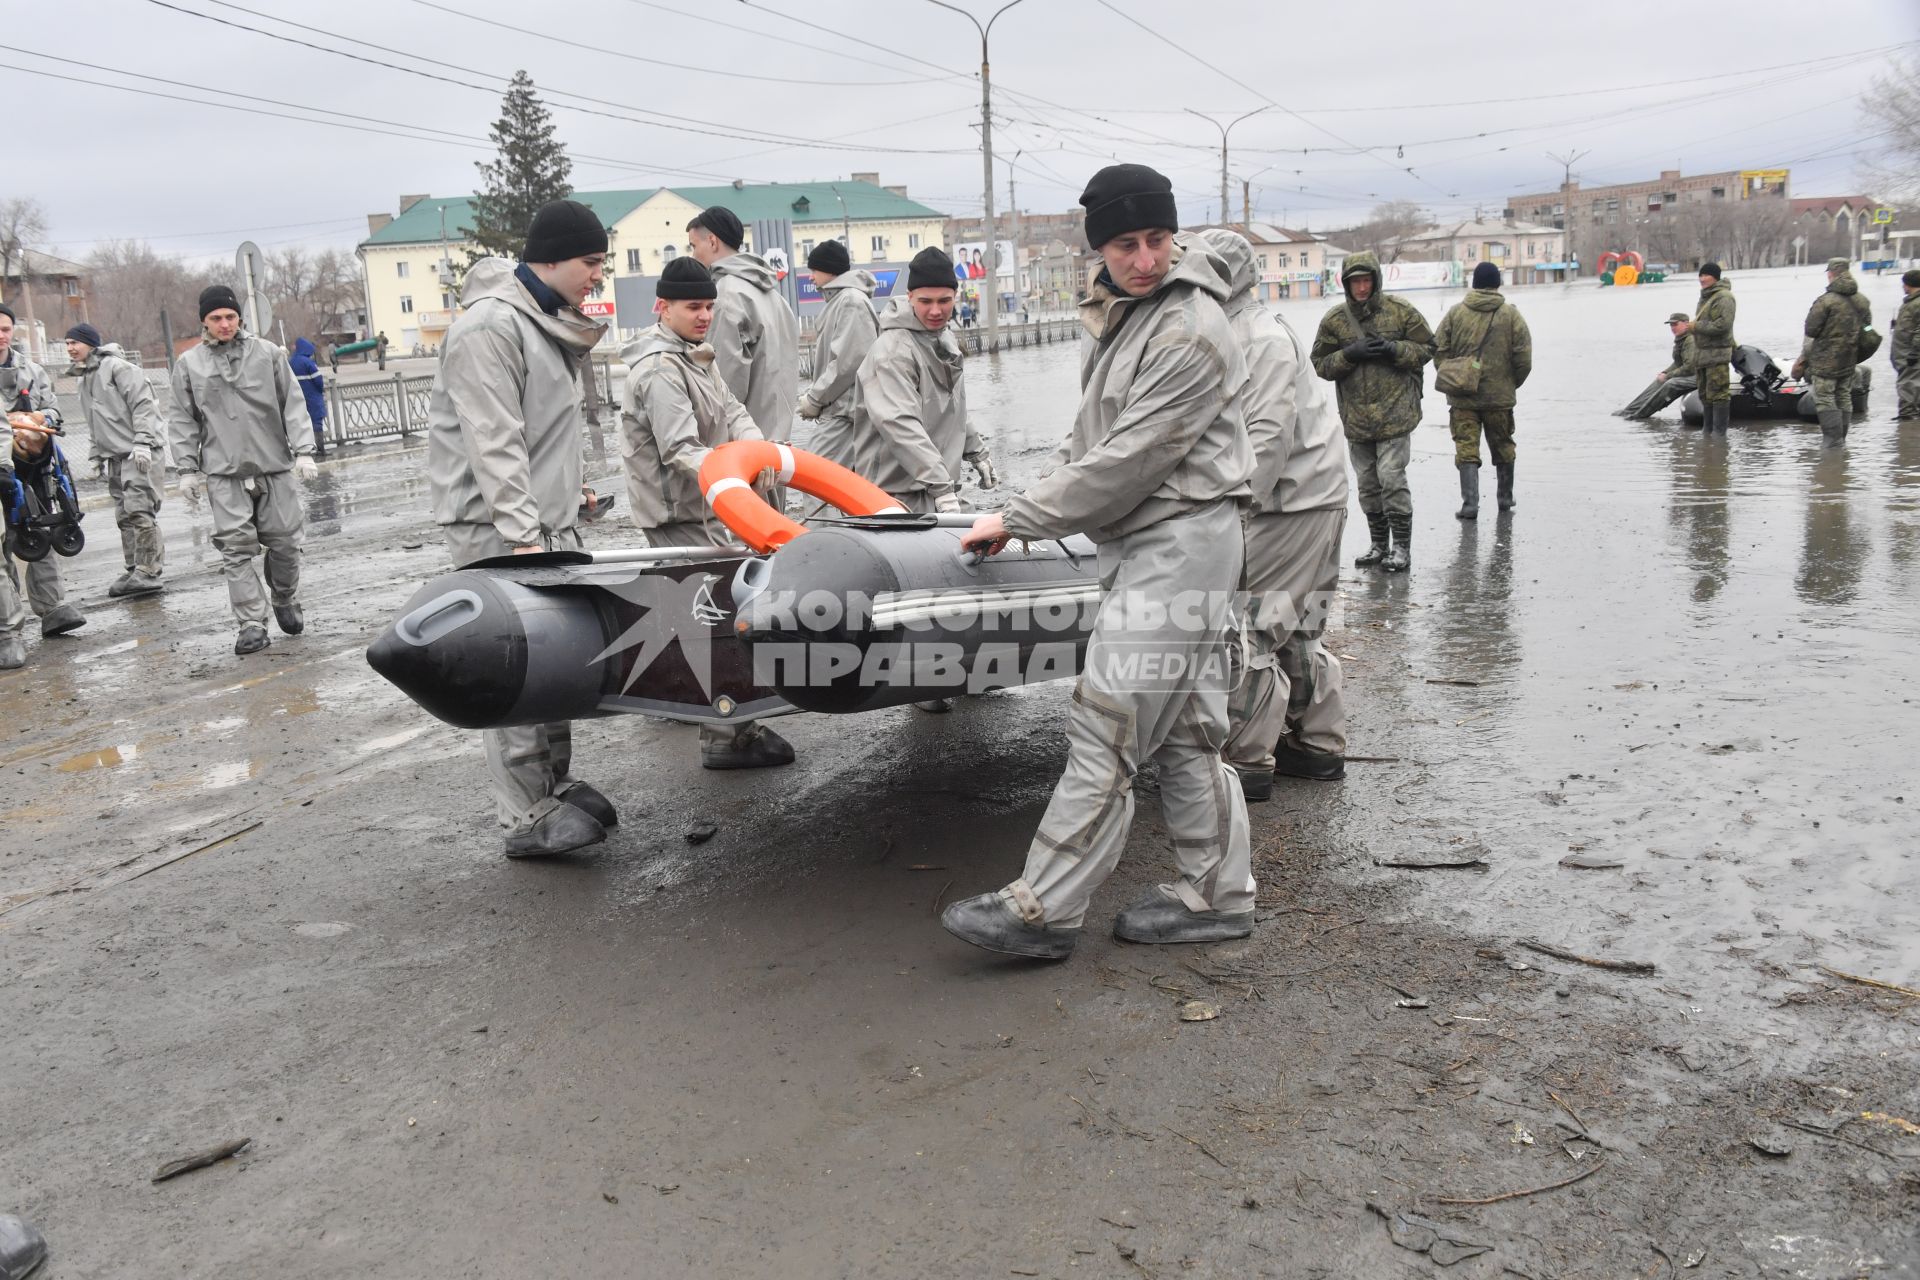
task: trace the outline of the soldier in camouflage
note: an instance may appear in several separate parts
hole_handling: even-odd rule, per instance
[[[1475,520],[1479,511],[1480,445],[1483,432],[1496,469],[1499,510],[1510,511],[1515,505],[1513,488],[1516,457],[1514,408],[1518,389],[1530,375],[1532,364],[1531,334],[1521,314],[1500,294],[1501,275],[1496,263],[1480,262],[1473,271],[1471,292],[1445,314],[1435,336],[1436,360],[1470,356],[1479,366],[1478,386],[1472,393],[1448,393],[1449,413],[1462,496],[1458,519]]]
[[[1850,272],[1850,259],[1837,257],[1827,262],[1828,288],[1811,307],[1805,323],[1803,349],[1792,370],[1796,377],[1811,373],[1816,409],[1826,445],[1839,447],[1846,439],[1852,406],[1853,383],[1863,331],[1871,326],[1871,309]]]
[[[1902,278],[1904,300],[1898,311],[1891,342],[1891,361],[1896,371],[1898,404],[1897,420],[1920,420],[1920,269],[1905,271]]]
[[[1357,479],[1359,502],[1372,536],[1371,548],[1354,562],[1361,566],[1379,565],[1390,573],[1409,568],[1412,501],[1406,477],[1411,434],[1419,423],[1423,385],[1422,368],[1433,356],[1433,336],[1425,319],[1409,302],[1384,294],[1378,257],[1369,251],[1347,257],[1340,277],[1348,298],[1323,316],[1310,354],[1317,375],[1336,384],[1337,401]]]
[[[1704,412],[1703,426],[1707,433],[1725,433],[1729,422],[1731,395],[1730,364],[1735,346],[1734,329],[1736,305],[1730,285],[1723,280],[1720,265],[1708,261],[1699,270],[1700,300],[1692,325],[1696,378]]]
[[[1683,398],[1697,387],[1695,372],[1695,345],[1691,330],[1691,317],[1685,313],[1675,312],[1665,322],[1674,337],[1670,364],[1638,396],[1619,412],[1621,416],[1638,420],[1649,420],[1668,405]]]

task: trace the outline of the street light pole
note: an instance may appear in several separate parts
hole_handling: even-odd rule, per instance
[[[975,25],[981,39],[981,75],[982,93],[981,126],[983,173],[983,228],[985,243],[985,257],[989,265],[986,278],[992,297],[985,305],[987,328],[986,342],[989,351],[997,350],[999,296],[994,219],[994,191],[991,120],[989,37],[992,25],[1003,14],[1023,0],[1010,0],[995,11],[984,26],[968,11],[944,0],[926,0],[930,4],[959,13]]]
[[[1563,247],[1568,263],[1575,263],[1574,236],[1575,215],[1570,190],[1572,164],[1590,151],[1569,152],[1565,157],[1549,153],[1547,158],[1563,164],[1562,202],[1564,213],[1564,228],[1566,233]],[[1577,266],[1572,269],[1572,282],[1577,283],[1578,271]]]
[[[1187,112],[1206,120],[1221,131],[1221,165],[1219,221],[1224,223],[1230,220],[1228,159],[1228,134],[1233,126],[1269,109],[1265,106],[1239,116],[1223,126],[1206,114],[1192,108],[1182,108]]]

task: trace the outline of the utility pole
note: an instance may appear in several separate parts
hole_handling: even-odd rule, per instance
[[[1187,112],[1206,120],[1220,130],[1221,138],[1220,220],[1226,221],[1229,211],[1228,134],[1233,126],[1269,109],[1264,106],[1236,118],[1223,126],[1209,116],[1192,108],[1183,108]]]
[[[1015,171],[1020,157],[1024,149],[1018,151],[1009,167],[1009,201],[1010,233],[1013,256],[1014,284],[1016,297],[1021,300],[1023,308],[1026,294],[1021,285],[1020,280],[1023,249],[1020,230],[1020,213],[1017,200]]]
[[[1023,0],[1007,0],[983,25],[968,11],[944,0],[926,0],[930,4],[959,13],[975,25],[981,40],[981,85],[982,89],[981,130],[983,170],[983,226],[988,272],[987,279],[992,298],[986,305],[986,342],[989,352],[997,349],[999,300],[998,265],[994,258],[995,249],[993,160],[992,151],[989,39],[992,24],[1002,15]]]
[[[1560,157],[1548,152],[1548,158],[1563,165],[1563,183],[1561,189],[1565,236],[1564,251],[1566,260],[1571,263],[1578,261],[1574,246],[1575,216],[1571,191],[1571,165],[1591,151],[1577,151]],[[1572,273],[1572,281],[1577,283],[1579,269],[1575,266]]]
[[[1242,183],[1243,191],[1243,225],[1250,225],[1252,221],[1251,214],[1252,210],[1251,203],[1251,179],[1244,179]]]

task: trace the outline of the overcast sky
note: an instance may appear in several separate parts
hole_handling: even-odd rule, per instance
[[[33,194],[50,212],[52,251],[80,259],[102,239],[145,238],[167,253],[225,256],[240,239],[348,247],[364,236],[368,211],[394,211],[399,193],[468,194],[506,75],[527,68],[547,98],[581,190],[833,178],[871,169],[942,212],[979,212],[979,38],[967,18],[920,0],[572,0],[563,6],[496,0],[101,0],[83,9],[55,4],[9,5],[7,77],[16,127],[10,194]],[[1556,187],[1562,170],[1546,154],[1585,151],[1574,172],[1588,184],[1655,177],[1660,169],[1792,168],[1795,195],[1855,193],[1874,144],[1856,98],[1901,46],[1920,40],[1920,7],[1911,0],[1750,0],[1746,3],[1434,4],[1427,0],[1282,5],[1269,0],[1021,0],[992,29],[997,208],[1004,212],[1010,175],[1024,210],[1066,210],[1091,172],[1114,159],[1150,163],[1172,177],[1185,221],[1218,216],[1219,131],[1183,108],[1227,118],[1264,108],[1231,132],[1232,212],[1244,177],[1254,181],[1256,217],[1322,228],[1355,220],[1377,200],[1411,198],[1441,217],[1498,211],[1510,195]],[[954,0],[984,20],[1004,0]],[[180,101],[125,92],[104,85],[130,85]]]

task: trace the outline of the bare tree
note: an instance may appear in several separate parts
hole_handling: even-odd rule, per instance
[[[0,291],[6,291],[6,284],[19,269],[24,278],[26,253],[45,237],[47,229],[45,210],[38,201],[27,197],[12,197],[0,202]],[[7,292],[6,301],[13,302],[13,293]]]
[[[284,323],[289,342],[302,335],[318,342],[337,315],[352,308],[360,297],[358,264],[352,255],[330,248],[314,252],[295,245],[268,255],[266,290],[274,308],[276,320]]]
[[[1424,211],[1414,201],[1396,200],[1377,205],[1371,210],[1367,221],[1348,234],[1353,249],[1369,249],[1379,254],[1384,263],[1396,261],[1400,254],[1400,246],[1392,242],[1426,228],[1429,223]]]
[[[197,297],[208,275],[189,262],[161,255],[143,241],[105,242],[92,253],[87,262],[92,287],[91,310],[92,320],[108,340],[141,352],[148,361],[164,357],[160,311],[168,310],[176,338],[193,337],[197,331]]]
[[[1920,55],[1896,59],[1890,71],[1876,78],[1861,101],[1865,116],[1882,130],[1878,162],[1870,168],[1869,178],[1883,194],[1909,203],[1920,199]]]

